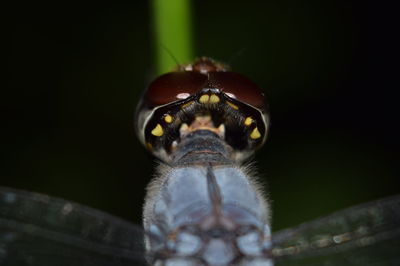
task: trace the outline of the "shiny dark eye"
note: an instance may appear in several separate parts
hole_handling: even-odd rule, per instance
[[[157,106],[162,105],[187,98],[201,89],[202,89],[207,82],[207,75],[202,74],[197,72],[190,72],[174,72],[165,74],[159,77],[150,84],[144,97],[148,105],[153,106]]]
[[[239,101],[261,109],[264,107],[264,95],[260,87],[250,80],[242,75],[232,72],[209,72],[209,83],[214,87],[219,89],[229,96],[229,97],[234,98]]]

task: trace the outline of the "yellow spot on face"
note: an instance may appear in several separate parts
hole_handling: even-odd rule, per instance
[[[253,120],[251,117],[247,117],[244,122],[244,123],[246,126],[250,126],[252,124]]]
[[[149,150],[152,150],[153,149],[153,145],[149,142],[147,142],[146,145]]]
[[[173,121],[173,117],[172,116],[167,114],[167,116],[166,114],[164,118],[165,122],[170,123]]]
[[[192,103],[193,105],[193,101],[189,101],[191,102],[188,102],[182,105],[181,108],[182,109],[183,109],[191,105]]]
[[[151,131],[151,134],[158,137],[162,136],[164,132],[163,133],[163,129],[161,125],[159,124],[157,124],[155,128]]]
[[[256,126],[252,132],[251,131],[250,138],[253,139],[257,139],[261,137],[261,135],[257,127]]]
[[[209,101],[211,103],[217,103],[221,100],[220,99],[217,95],[213,94],[211,94]]]
[[[226,103],[231,107],[236,110],[240,109],[239,108],[238,106],[228,101]]]
[[[189,128],[187,124],[185,123],[183,123],[180,128],[181,131],[185,131]]]
[[[210,95],[205,94],[203,95],[199,98],[199,102],[204,104],[209,102],[210,97],[208,96]]]

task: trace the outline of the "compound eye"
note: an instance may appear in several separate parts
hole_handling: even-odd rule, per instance
[[[247,78],[239,74],[232,72],[210,72],[209,75],[210,82],[212,86],[218,88],[230,97],[235,99],[239,101],[258,108],[263,109],[264,107],[264,95],[262,91],[259,86]]]
[[[203,74],[187,71],[189,72],[174,72],[165,74],[159,77],[150,84],[144,96],[144,98],[148,105],[153,106],[157,106],[167,104],[178,100],[182,100],[187,98],[194,94],[205,86],[207,82],[207,76]]]

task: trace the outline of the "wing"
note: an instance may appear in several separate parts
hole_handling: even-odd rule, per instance
[[[364,266],[369,265],[400,265],[400,195],[389,198],[353,207],[333,214],[327,217],[303,224],[295,228],[281,231],[273,235],[273,248],[272,253],[275,258],[276,266],[291,265],[360,265]]]
[[[139,227],[107,214],[78,204],[40,194],[0,187],[0,265],[59,266],[93,265],[100,266],[145,265],[143,241],[143,231]]]

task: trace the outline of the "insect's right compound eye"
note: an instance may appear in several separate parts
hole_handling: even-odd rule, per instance
[[[188,98],[203,88],[207,81],[207,75],[196,72],[184,71],[186,72],[174,72],[165,74],[159,77],[151,83],[146,92],[144,96],[144,99],[149,106],[156,107],[164,105]]]
[[[230,97],[236,99],[236,100],[254,107],[261,109],[265,108],[265,102],[264,95],[260,87],[249,79],[242,75],[234,72],[211,72],[209,75],[209,82],[216,85],[215,86]]]

